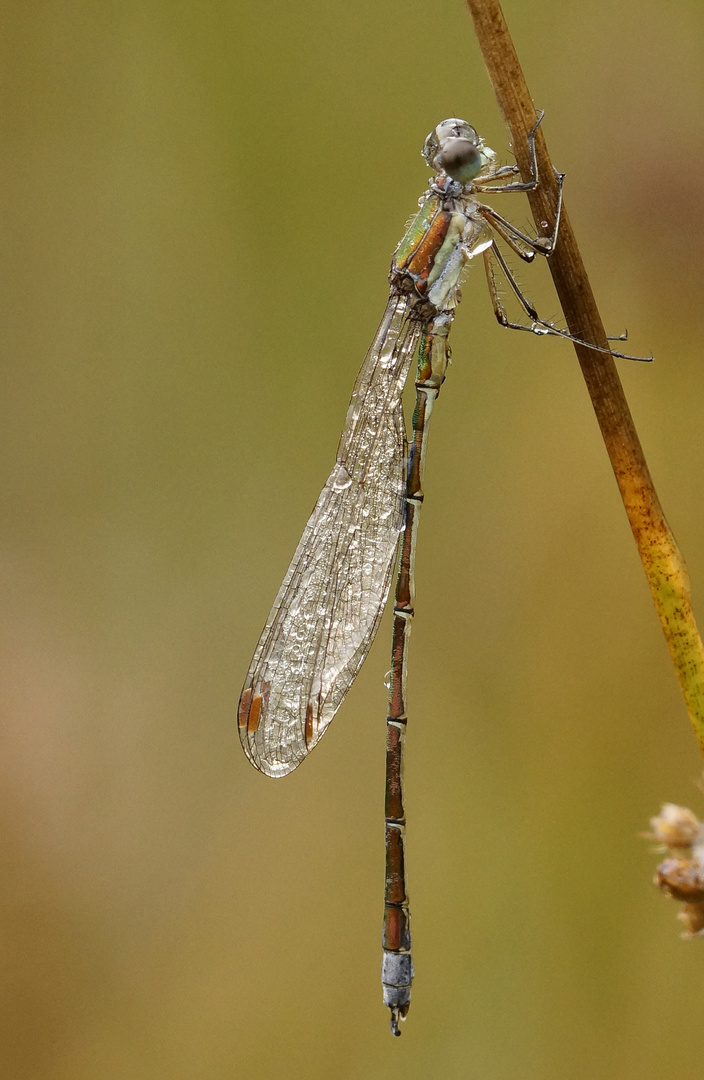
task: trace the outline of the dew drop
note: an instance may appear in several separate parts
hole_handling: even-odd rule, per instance
[[[350,486],[352,482],[352,478],[344,465],[339,465],[332,482],[332,486],[335,491],[340,491],[344,490]]]

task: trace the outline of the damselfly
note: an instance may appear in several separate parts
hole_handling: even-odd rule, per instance
[[[528,191],[539,184],[534,139],[542,113],[529,136],[531,180],[502,182],[519,171],[516,166],[495,167],[495,155],[467,122],[457,119],[444,120],[426,139],[422,155],[436,173],[392,259],[390,293],[384,316],[355,383],[334,466],[308,522],[260,638],[238,706],[239,733],[245,753],[255,767],[271,777],[282,777],[296,768],[319,741],[347,693],[374,639],[389,591],[395,560],[397,568],[387,726],[385,829],[386,865],[382,976],[384,1002],[391,1010],[391,1028],[396,1036],[409,1008],[413,973],[404,852],[405,822],[402,783],[402,760],[406,723],[406,670],[414,594],[414,560],[429,418],[451,358],[448,341],[465,263],[482,254],[495,314],[503,326],[579,340],[540,318],[518,286],[497,243],[497,235],[518,257],[531,262],[536,253],[549,257],[557,241],[563,176],[557,173],[559,195],[553,234],[531,238],[477,198],[478,194]],[[530,326],[510,321],[500,300],[495,278],[497,264],[529,318]],[[402,392],[416,348],[418,352],[415,407],[409,451],[402,409]]]

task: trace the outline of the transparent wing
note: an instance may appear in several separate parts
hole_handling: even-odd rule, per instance
[[[240,736],[245,753],[256,767],[270,776],[282,776],[293,770],[320,739],[345,696],[371,646],[387,598],[399,536],[404,524],[405,440],[401,395],[420,331],[419,321],[410,317],[406,298],[392,296],[356,381],[334,467],[318,499],[262,632],[241,696],[238,715]]]

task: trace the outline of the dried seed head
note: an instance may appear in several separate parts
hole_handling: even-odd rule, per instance
[[[651,819],[652,837],[659,842],[671,848],[683,848],[690,847],[698,837],[703,827],[691,810],[671,803],[664,803],[659,815]]]

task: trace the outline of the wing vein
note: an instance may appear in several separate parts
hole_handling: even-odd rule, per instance
[[[293,770],[322,736],[354,680],[375,635],[388,594],[400,532],[403,528],[406,442],[401,395],[421,329],[405,298],[391,295],[378,330],[355,382],[334,466],[310,516],[256,648],[242,694],[261,695],[261,711],[254,731],[240,727],[241,742],[252,764],[269,775],[280,776]]]

